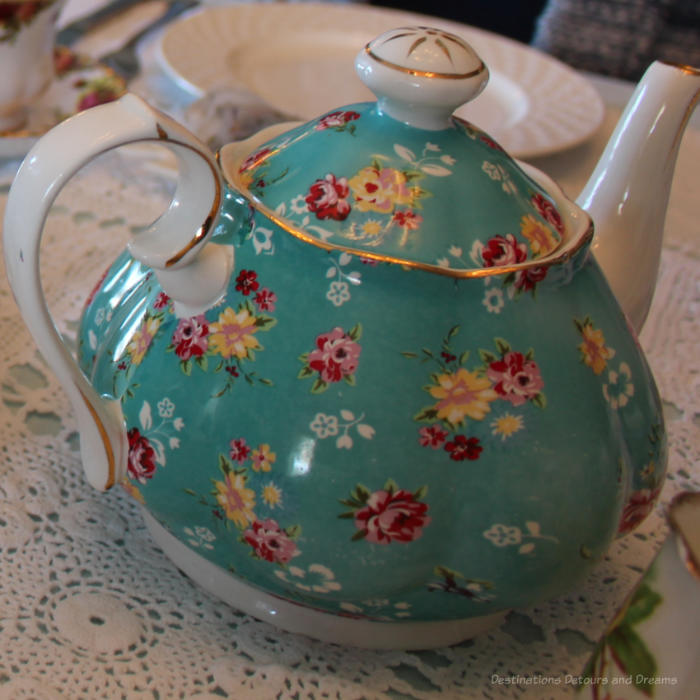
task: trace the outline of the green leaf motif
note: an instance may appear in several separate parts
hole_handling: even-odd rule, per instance
[[[657,666],[655,660],[642,639],[629,625],[623,622],[608,635],[607,642],[619,665],[624,672],[632,677],[635,687],[650,696],[654,687],[652,682],[657,672]]]

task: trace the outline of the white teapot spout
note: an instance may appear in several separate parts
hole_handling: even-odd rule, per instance
[[[637,332],[641,330],[651,305],[658,271],[666,212],[675,164],[683,132],[690,116],[700,97],[700,70],[684,65],[655,62],[649,67],[627,105],[597,165],[576,202],[593,217],[596,232],[592,248],[620,304]]]

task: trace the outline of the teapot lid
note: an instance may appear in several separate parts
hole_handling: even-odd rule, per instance
[[[368,43],[355,59],[359,78],[377,95],[377,101],[345,106],[263,142],[253,136],[253,150],[248,142],[223,148],[221,155],[224,171],[231,184],[254,206],[291,233],[313,244],[370,258],[462,276],[494,266],[532,264],[557,251],[565,235],[566,224],[554,196],[479,128],[451,114],[456,108],[479,94],[488,80],[488,69],[470,46],[460,37],[427,26],[392,29]]]

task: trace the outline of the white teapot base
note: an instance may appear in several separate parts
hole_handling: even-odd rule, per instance
[[[342,617],[281,599],[243,582],[195,552],[176,538],[144,509],[144,520],[154,540],[179,569],[204,589],[230,605],[258,619],[290,632],[302,634],[327,642],[373,649],[427,649],[453,645],[475,636],[500,624],[508,610],[479,617],[445,621],[382,622]]]

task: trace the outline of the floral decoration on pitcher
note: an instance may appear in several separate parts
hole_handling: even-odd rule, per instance
[[[215,523],[222,524],[227,528],[235,527],[239,534],[238,540],[249,548],[249,553],[253,558],[284,566],[301,553],[297,546],[297,541],[301,533],[301,527],[297,525],[282,527],[272,515],[273,511],[282,505],[282,491],[268,475],[273,469],[277,456],[266,442],[254,448],[248,445],[245,439],[241,437],[230,440],[228,455],[219,454],[219,478],[211,478],[212,488],[208,494],[200,495],[190,489],[185,489],[186,493],[196,497],[201,505],[207,507]],[[261,514],[261,509],[267,512]]]
[[[493,584],[491,581],[468,578],[461,573],[444,566],[436,566],[434,570],[434,575],[441,580],[429,583],[426,588],[431,592],[439,591],[456,595],[461,596],[471,601],[478,602],[485,602],[495,597],[487,592],[493,588]]]
[[[372,492],[364,485],[358,484],[347,499],[341,499],[340,503],[351,509],[339,515],[340,518],[353,520],[356,530],[351,541],[364,540],[373,544],[386,545],[394,542],[409,543],[421,537],[424,528],[430,524],[431,518],[428,514],[429,506],[423,502],[427,493],[427,486],[422,486],[413,493],[401,488],[390,478],[382,489]]]
[[[175,405],[169,398],[165,397],[157,405],[159,422],[154,421],[152,409],[149,402],[144,401],[139,414],[139,426],[131,427],[127,433],[129,447],[127,467],[128,476],[140,484],[146,484],[148,480],[152,479],[158,466],[165,467],[167,460],[166,445],[169,450],[180,448],[180,439],[174,434],[180,432],[185,426],[182,417],[174,417]]]
[[[23,27],[31,24],[37,15],[42,11],[54,4],[55,0],[39,0],[32,2],[0,2],[0,42],[12,41]]]
[[[341,327],[337,327],[316,337],[314,350],[300,355],[298,359],[304,364],[297,377],[301,379],[315,377],[310,392],[316,394],[326,391],[330,385],[341,381],[351,386],[356,385],[355,375],[359,362],[361,347],[358,342],[362,334],[362,327],[359,323],[346,332]]]
[[[460,330],[460,326],[453,326],[443,340],[439,355],[424,347],[420,353],[404,351],[402,355],[410,359],[417,359],[437,365],[438,370],[430,375],[432,383],[423,387],[436,401],[413,416],[415,421],[430,424],[419,429],[419,443],[426,448],[445,450],[453,461],[478,460],[484,448],[479,437],[462,432],[470,423],[483,421],[497,402],[504,401],[514,408],[530,403],[539,408],[545,408],[544,382],[532,348],[525,353],[514,351],[505,339],[495,338],[496,351],[478,350],[482,363],[468,370],[469,351],[456,352],[450,344]],[[523,417],[507,411],[491,421],[492,434],[505,440],[524,427]]]

